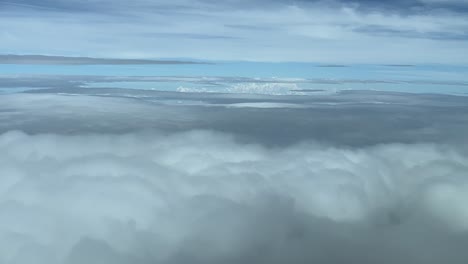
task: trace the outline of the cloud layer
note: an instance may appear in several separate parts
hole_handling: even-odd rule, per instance
[[[383,143],[401,142],[410,143],[420,142],[445,143],[456,145],[467,143],[467,97],[441,95],[392,93],[365,91],[351,91],[328,95],[294,96],[277,96],[242,94],[186,93],[117,89],[71,89],[45,90],[36,91],[43,94],[22,94],[2,95],[2,103],[0,107],[0,133],[15,129],[33,133],[81,134],[92,132],[110,134],[142,131],[143,130],[160,130],[169,133],[196,129],[213,130],[231,133],[242,140],[272,146],[283,146],[311,139],[339,146],[365,146]]]
[[[447,146],[430,144],[393,144],[355,149],[335,148],[313,143],[305,143],[283,148],[267,148],[257,145],[236,142],[230,135],[207,131],[191,131],[167,135],[155,133],[135,133],[122,135],[98,134],[67,136],[48,134],[30,136],[20,132],[8,132],[0,136],[0,187],[0,249],[2,263],[186,263],[378,263],[463,263],[468,256],[466,252],[468,223],[466,206],[468,182],[464,176],[468,167],[468,155]]]
[[[0,55],[0,64],[25,64],[32,65],[30,64],[45,65],[49,64],[58,65],[125,65],[138,65],[161,64],[195,64],[196,62],[185,61],[167,60],[154,60],[132,59],[104,59],[100,58],[78,57],[51,56],[37,55]]]
[[[11,1],[1,1],[0,36],[0,50],[13,54],[35,54],[127,58],[195,58],[208,60],[300,61],[309,61],[325,63],[377,63],[400,64],[429,63],[467,63],[467,1],[268,1],[261,0],[249,1],[210,1],[206,0],[190,1],[183,0],[171,1],[86,1],[25,1],[15,0]]]
[[[94,263],[98,264],[253,263],[355,263],[412,264],[465,263],[467,258],[468,211],[465,206],[468,196],[466,132],[468,128],[466,97],[442,95],[387,93],[367,91],[351,91],[330,95],[298,96],[271,96],[255,94],[184,93],[137,90],[78,88],[40,90],[36,93],[1,95],[0,118],[0,263],[11,264],[43,263],[52,264]]]

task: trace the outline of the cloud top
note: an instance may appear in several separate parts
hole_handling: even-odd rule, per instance
[[[305,262],[336,263],[442,263],[463,263],[467,256],[465,249],[468,243],[463,237],[468,228],[466,205],[468,182],[463,176],[468,168],[468,155],[447,146],[430,144],[392,144],[356,149],[335,148],[312,143],[305,143],[282,148],[271,148],[237,142],[231,135],[208,131],[192,131],[165,135],[156,133],[136,133],[121,135],[99,134],[61,136],[54,134],[30,135],[14,131],[0,135],[0,174],[0,250],[3,263],[116,263],[301,263]]]

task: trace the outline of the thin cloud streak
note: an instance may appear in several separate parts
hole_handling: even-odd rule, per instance
[[[134,59],[123,59],[101,58],[79,57],[51,56],[39,55],[0,55],[0,64],[18,64],[41,65],[140,65],[163,64],[204,64],[201,62],[188,61],[166,60],[156,60]]]

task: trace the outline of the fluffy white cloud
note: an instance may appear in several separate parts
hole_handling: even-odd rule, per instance
[[[466,172],[468,168],[468,155],[447,146],[428,144],[395,144],[356,149],[333,148],[310,142],[282,148],[268,148],[258,145],[236,142],[232,136],[208,131],[193,131],[173,134],[139,133],[121,135],[97,134],[66,136],[53,134],[29,135],[14,130],[0,136],[0,263],[266,263],[298,263],[317,261],[321,263],[439,263],[444,259],[459,264],[465,257],[466,240],[459,239],[468,229],[466,202],[468,198]]]

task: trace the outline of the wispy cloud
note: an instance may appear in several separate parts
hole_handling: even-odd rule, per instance
[[[100,65],[104,64],[113,65],[137,65],[160,64],[197,64],[201,62],[186,61],[168,60],[157,60],[135,59],[123,59],[101,58],[79,57],[51,56],[37,55],[0,55],[0,64],[41,64],[70,65]]]
[[[191,58],[215,60],[298,61],[312,61],[330,64],[367,63],[410,64],[425,62],[444,63],[466,63],[468,59],[466,33],[468,29],[467,6],[464,1],[337,1],[330,2],[318,1],[211,1],[203,0],[193,1],[179,0],[170,2],[141,0],[129,2],[125,1],[53,1],[18,1],[1,1],[0,33],[0,50],[13,54],[39,54],[119,58]]]

